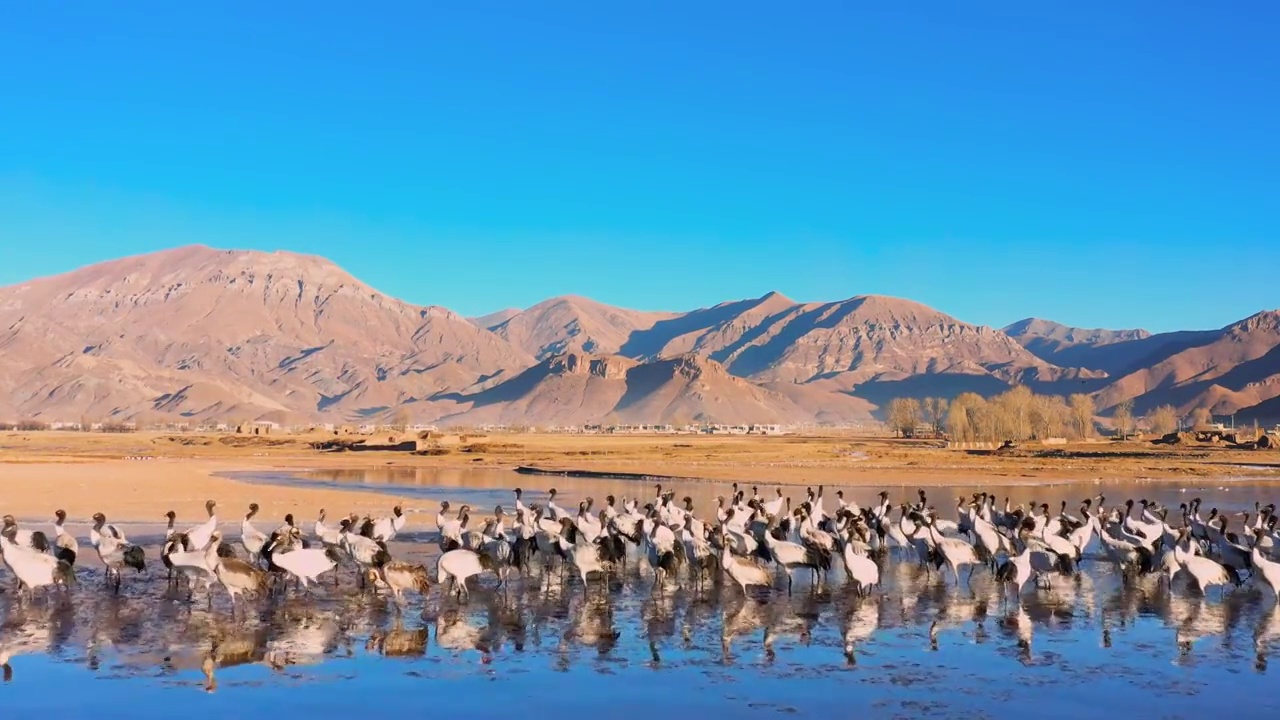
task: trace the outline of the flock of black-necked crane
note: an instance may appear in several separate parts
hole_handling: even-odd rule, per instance
[[[515,577],[549,583],[579,577],[586,591],[623,575],[629,561],[650,566],[655,590],[672,583],[696,586],[726,579],[755,595],[771,592],[780,577],[789,595],[797,573],[821,587],[837,563],[857,594],[876,592],[884,562],[916,560],[945,582],[966,583],[982,567],[1018,598],[1029,584],[1051,586],[1055,579],[1077,574],[1092,545],[1128,579],[1156,573],[1170,582],[1183,575],[1202,593],[1255,581],[1280,594],[1280,539],[1274,505],[1258,505],[1232,526],[1227,514],[1212,510],[1204,517],[1198,499],[1172,510],[1144,500],[1108,507],[1104,497],[1085,499],[1072,514],[1064,501],[1054,512],[1046,503],[1014,506],[985,492],[956,500],[955,520],[943,519],[922,489],[909,502],[891,503],[887,491],[866,507],[810,489],[795,503],[778,488],[770,499],[735,485],[711,515],[699,516],[688,497],[679,500],[659,485],[650,501],[607,497],[599,509],[590,497],[571,509],[559,506],[553,489],[545,503],[525,505],[521,489],[515,489],[511,513],[498,506],[490,517],[472,518],[472,508],[442,503],[435,520],[440,550],[433,581],[465,600],[472,578],[492,574],[503,589]],[[428,593],[432,578],[424,565],[393,558],[390,542],[403,532],[408,517],[400,505],[385,517],[344,516],[337,525],[328,524],[323,509],[308,534],[289,516],[269,533],[253,525],[259,506],[251,504],[240,526],[239,544],[226,540],[218,527],[215,501],[206,502],[207,521],[184,531],[177,529],[172,511],[159,556],[173,585],[185,582],[190,599],[199,588],[211,599],[216,585],[228,592],[234,609],[240,597],[287,591],[291,581],[309,593],[312,585],[337,581],[341,567],[353,567],[361,589],[386,593],[403,605],[406,592]],[[66,512],[56,511],[52,543],[45,531],[20,528],[12,516],[4,516],[0,553],[23,591],[74,585],[79,543],[65,528]],[[118,593],[124,568],[146,569],[146,552],[98,513],[87,537],[105,568],[105,582]]]

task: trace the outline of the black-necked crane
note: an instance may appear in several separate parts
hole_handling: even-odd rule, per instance
[[[215,576],[230,596],[233,614],[236,612],[238,599],[242,596],[255,597],[265,592],[268,574],[262,570],[236,558],[226,558],[219,555],[216,547],[221,541],[221,533],[215,530],[211,535],[205,548],[206,564],[214,568]]]
[[[1013,554],[1013,548],[1009,537],[1004,534],[993,524],[980,514],[975,513],[972,517],[971,522],[972,533],[979,556],[986,561],[990,569],[995,570],[996,558],[1001,554]]]
[[[480,535],[480,544],[474,549],[480,554],[485,556],[498,578],[500,587],[506,590],[510,569],[514,566],[518,566],[520,561],[517,557],[516,544],[506,533],[503,507],[497,506],[494,511],[494,519],[486,524]]]
[[[322,508],[319,512],[313,528],[314,533],[317,539],[326,547],[340,547],[342,538],[342,528],[326,524],[326,511]]]
[[[775,538],[773,533],[766,531],[763,535],[763,540],[771,558],[778,566],[784,569],[787,579],[788,595],[792,595],[793,585],[793,571],[800,569],[807,569],[812,572],[815,584],[818,580],[821,561],[816,551],[794,542]]]
[[[6,535],[15,546],[33,550],[43,553],[50,551],[47,536],[44,532],[38,530],[34,531],[19,528],[13,515],[4,515],[3,520],[3,529],[0,529],[0,534]]]
[[[425,566],[401,561],[391,561],[370,570],[375,573],[378,580],[389,589],[397,606],[403,605],[405,601],[404,592],[409,591],[414,591],[425,597],[429,591],[430,585],[429,575]]]
[[[365,576],[364,571],[369,568],[375,566],[386,553],[385,546],[372,539],[352,532],[350,519],[343,519],[340,547],[357,565],[361,580],[361,584],[363,587]]]
[[[962,539],[943,535],[937,530],[935,517],[931,514],[924,517],[924,521],[933,544],[942,559],[951,570],[956,580],[956,585],[960,584],[960,576],[959,572],[962,567],[967,567],[969,571],[966,581],[971,580],[974,567],[982,564],[972,544]]]
[[[447,501],[441,504],[442,512],[437,518],[439,524],[440,534],[439,546],[442,552],[446,552],[463,547],[463,536],[469,516],[470,507],[466,505],[461,506],[458,510],[456,517],[448,518],[443,514],[448,511],[449,505]]]
[[[701,586],[705,574],[714,572],[717,565],[717,557],[711,545],[706,539],[705,530],[691,513],[686,515],[678,539],[684,549],[685,558],[687,559],[689,571],[697,586]]]
[[[1216,558],[1219,563],[1232,569],[1238,574],[1245,571],[1252,571],[1252,565],[1251,546],[1244,544],[1236,534],[1228,531],[1228,520],[1225,514],[1219,516],[1221,537],[1216,547]],[[1246,513],[1244,525],[1248,531],[1248,514]]]
[[[382,517],[375,520],[372,527],[372,538],[377,541],[384,542],[389,542],[402,531],[408,521],[401,504],[393,506],[391,515]]]
[[[860,595],[868,595],[873,587],[878,586],[880,582],[880,569],[875,561],[859,549],[859,544],[853,537],[854,530],[850,528],[842,542],[841,553],[846,569],[846,575]]]
[[[188,601],[193,597],[196,586],[200,585],[207,594],[210,608],[212,604],[212,585],[217,582],[216,571],[216,563],[210,563],[208,549],[191,550],[186,543],[186,535],[182,533],[175,533],[166,539],[161,549],[162,562],[176,578],[185,578],[188,583]],[[212,556],[216,558],[216,547]]]
[[[548,499],[546,505],[546,515],[553,521],[558,523],[562,517],[570,517],[569,513],[557,505],[555,501],[558,492],[555,488],[551,488],[548,492]]]
[[[300,583],[304,591],[310,593],[310,583],[319,583],[320,576],[335,569],[341,556],[336,548],[327,547],[315,548],[301,548],[301,531],[295,528],[291,534],[290,543],[283,543],[280,537],[270,541],[264,550],[270,562],[283,569]]]
[[[572,519],[566,517],[561,519],[562,535],[570,544],[568,551],[569,559],[577,570],[582,581],[585,593],[590,590],[589,576],[595,574],[599,576],[603,586],[607,589],[608,580],[605,563],[602,557],[601,548],[593,539],[589,538],[579,530]]]
[[[890,540],[901,547],[913,549],[920,564],[926,566],[934,562],[935,558],[934,547],[931,536],[923,530],[922,522],[918,513],[911,511],[908,505],[904,503],[900,508],[901,514],[897,522],[888,534]]]
[[[1143,519],[1132,517],[1134,502],[1130,497],[1125,504],[1125,510],[1122,520],[1122,526],[1129,533],[1137,537],[1145,539],[1148,545],[1153,545],[1163,534],[1163,528],[1159,524],[1147,522]]]
[[[668,577],[675,577],[679,569],[684,563],[684,548],[677,540],[673,531],[660,521],[657,511],[651,509],[649,517],[645,518],[643,536],[649,563],[655,574],[654,590],[658,589]]]
[[[517,487],[514,491],[515,500],[514,503],[515,512],[517,516],[528,511],[522,499],[523,495],[523,490]]]
[[[1275,597],[1275,602],[1280,603],[1280,564],[1265,556],[1256,544],[1251,550],[1251,561],[1255,578],[1260,578],[1268,587]],[[1258,527],[1254,532],[1257,536],[1261,537],[1265,531]]]
[[[457,593],[460,598],[465,598],[469,596],[469,591],[467,587],[467,580],[480,574],[488,569],[482,556],[470,550],[462,549],[455,549],[445,553],[439,558],[437,566],[437,584]]]
[[[113,525],[107,525],[104,513],[97,513],[93,516],[94,524],[90,533],[90,539],[106,569],[105,579],[110,585],[114,579],[113,587],[118,594],[122,582],[121,571],[123,567],[132,567],[140,574],[145,568],[145,554],[142,547],[129,543],[123,532]]]
[[[1190,553],[1183,547],[1184,543],[1190,542],[1190,535],[1185,529],[1181,534],[1180,542],[1176,543],[1173,549],[1175,562],[1192,578],[1194,583],[1202,594],[1210,587],[1217,586],[1223,594],[1227,585],[1240,586],[1240,579],[1235,570],[1206,557]]]
[[[0,532],[0,553],[6,566],[12,571],[19,581],[21,588],[33,593],[36,589],[49,586],[66,586],[74,582],[74,572],[71,565],[49,554],[16,544],[13,540],[15,528],[7,532]]]
[[[776,497],[772,500],[761,503],[761,506],[767,518],[776,517],[782,513],[785,505],[785,501],[782,490],[780,488],[776,490]]]
[[[251,521],[260,509],[257,503],[251,503],[248,510],[241,524],[241,544],[250,559],[254,559],[260,557],[268,540],[268,536],[253,525]]]
[[[732,553],[730,549],[731,545],[722,526],[720,530],[720,541],[721,545],[720,556],[721,565],[726,574],[746,593],[748,588],[753,586],[771,588],[772,580],[769,572],[760,559],[739,556]]]
[[[74,536],[65,530],[66,512],[60,509],[55,512],[55,522],[54,526],[55,534],[53,551],[56,558],[74,566],[79,553],[78,542]]]
[[[790,540],[798,543],[813,551],[818,561],[819,569],[824,576],[831,569],[832,559],[836,552],[836,545],[835,538],[827,531],[820,529],[812,516],[802,508],[798,512],[793,523],[793,529]]]
[[[193,549],[186,534],[175,530],[176,514],[172,509],[166,512],[167,524],[165,536],[160,555],[162,563],[167,571],[167,578],[170,588],[174,586],[179,577],[169,557],[172,552],[183,551],[189,551]],[[91,540],[96,548],[97,543],[94,539],[94,533],[91,533]]]
[[[206,501],[205,506],[208,516],[206,521],[186,531],[186,535],[194,550],[202,550],[211,542],[211,538],[217,527],[217,517],[215,512],[216,502],[211,499]]]
[[[1076,551],[1077,560],[1081,559],[1085,551],[1091,542],[1097,525],[1096,517],[1091,514],[1088,499],[1081,508],[1082,524],[1068,534],[1067,538]]]
[[[1098,525],[1097,535],[1108,557],[1125,576],[1131,576],[1151,573],[1157,569],[1157,558],[1152,548],[1137,538],[1117,537],[1106,527],[1102,527],[1096,515],[1094,520]],[[1113,527],[1120,530],[1119,523],[1113,523]]]

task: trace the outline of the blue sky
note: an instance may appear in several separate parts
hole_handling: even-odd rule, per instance
[[[410,301],[477,314],[571,292],[638,309],[685,309],[777,290],[800,300],[827,300],[874,292],[917,299],[971,322],[1000,325],[1030,314],[1084,326],[1172,328],[1219,326],[1280,302],[1276,271],[1280,252],[1280,55],[1273,44],[1280,11],[1274,3],[1237,4],[1219,13],[1205,3],[923,3],[913,9],[825,2],[221,3],[11,4],[0,31],[0,285],[108,258],[193,243],[232,248],[285,249],[326,255],[377,288]]]

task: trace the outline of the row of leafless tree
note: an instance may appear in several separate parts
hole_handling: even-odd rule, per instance
[[[964,393],[950,400],[943,398],[897,398],[888,403],[886,421],[890,429],[905,437],[917,435],[922,428],[964,442],[981,441],[994,442],[1049,438],[1086,439],[1097,435],[1096,408],[1092,396],[1080,393],[1066,397],[1036,394],[1024,386],[1016,386],[1002,394],[989,398],[973,393]],[[1173,406],[1163,405],[1154,409],[1143,418],[1146,428],[1155,434],[1164,435],[1178,430],[1183,419]],[[1112,410],[1111,425],[1116,435],[1127,438],[1137,430],[1139,419],[1134,417],[1132,401],[1125,401]],[[1198,408],[1187,418],[1193,426],[1212,421],[1208,409]]]
[[[0,423],[0,431],[18,431],[23,432],[42,431],[50,429],[49,424],[41,422],[31,421],[23,421],[14,423]]]
[[[31,420],[16,422],[0,422],[0,431],[39,432],[52,430],[53,426],[48,423]],[[136,425],[115,422],[99,423],[91,430],[104,433],[131,433],[136,431]],[[88,424],[83,424],[77,429],[88,433],[92,427]]]

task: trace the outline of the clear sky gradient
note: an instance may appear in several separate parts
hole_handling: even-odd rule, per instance
[[[685,2],[13,3],[5,8],[0,32],[0,285],[109,258],[198,242],[217,247],[283,249],[326,255],[375,287],[408,300],[478,314],[569,293],[643,309],[686,309],[777,290],[802,301],[875,293],[913,298],[972,322],[999,326],[1030,314],[1076,325],[1165,329],[1216,327],[1280,303],[1280,95],[1279,6],[1274,3],[1104,2],[869,3]]]

